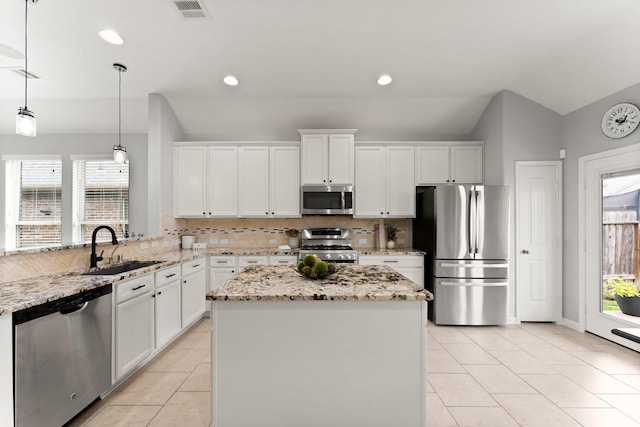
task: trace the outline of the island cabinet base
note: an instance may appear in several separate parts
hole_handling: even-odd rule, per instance
[[[427,307],[424,301],[212,301],[211,313],[212,331],[212,427],[325,427],[388,426],[424,427],[426,423],[426,376],[425,372]]]

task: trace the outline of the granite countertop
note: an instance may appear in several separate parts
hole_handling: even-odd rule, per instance
[[[206,295],[208,300],[246,301],[275,300],[374,300],[382,301],[397,300],[433,300],[433,294],[386,266],[371,266],[349,265],[340,267],[337,272],[322,280],[314,280],[301,276],[292,266],[254,266],[246,268]]]
[[[82,275],[85,270],[35,277],[27,279],[4,283],[0,287],[0,315],[4,315],[88,290],[112,284],[123,280],[139,276],[177,264],[204,256],[204,254],[196,251],[183,251],[181,252],[164,254],[136,259],[141,261],[150,260],[162,261],[161,263],[115,275],[104,276]]]

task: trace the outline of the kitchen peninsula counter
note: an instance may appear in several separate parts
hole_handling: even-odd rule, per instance
[[[326,279],[314,280],[303,277],[291,266],[258,266],[247,268],[207,294],[211,307],[212,335],[212,426],[307,426],[386,426],[395,425],[424,427],[426,417],[426,372],[425,365],[427,310],[426,300],[433,298],[430,293],[388,267],[348,265]]]

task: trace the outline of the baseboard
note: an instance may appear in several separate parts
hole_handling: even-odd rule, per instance
[[[509,317],[508,320],[507,324],[519,324],[521,323],[518,319],[514,317]]]
[[[584,332],[585,331],[583,327],[581,327],[579,323],[572,320],[566,318],[562,318],[559,322],[556,322],[560,325],[562,325],[570,328],[580,332]]]

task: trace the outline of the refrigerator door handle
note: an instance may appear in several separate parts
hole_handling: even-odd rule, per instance
[[[484,225],[486,220],[485,216],[484,195],[484,191],[476,191],[476,237],[475,254],[479,253],[480,248],[484,248],[484,233],[485,235]]]
[[[507,282],[492,282],[484,283],[462,282],[446,282],[442,281],[444,282],[440,282],[440,285],[445,286],[458,286],[456,287],[464,286],[487,287],[505,287],[509,286]]]
[[[476,222],[476,205],[474,195],[475,191],[473,189],[469,190],[468,209],[468,222],[467,226],[468,230],[468,253],[475,254],[475,248]]]
[[[484,264],[480,265],[466,264],[444,263],[439,264],[441,267],[460,268],[506,268],[510,265],[506,264]]]

